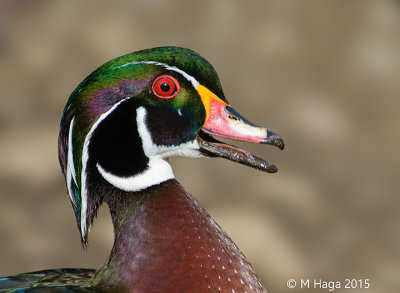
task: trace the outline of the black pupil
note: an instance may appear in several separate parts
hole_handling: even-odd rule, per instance
[[[162,83],[160,87],[162,91],[167,92],[171,91],[170,90],[170,86],[169,84],[164,82],[165,83]]]

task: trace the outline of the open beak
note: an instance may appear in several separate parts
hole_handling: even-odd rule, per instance
[[[216,157],[222,157],[266,172],[273,173],[277,172],[277,167],[260,158],[255,156],[244,150],[235,146],[223,143],[213,138],[212,136],[217,136],[242,141],[246,141],[254,143],[270,144],[276,146],[282,150],[284,149],[284,140],[277,134],[268,129],[259,127],[253,124],[244,118],[228,104],[219,98],[204,86],[198,85],[197,90],[201,98],[206,111],[206,117],[205,122],[199,133],[198,140],[202,152],[209,156]]]

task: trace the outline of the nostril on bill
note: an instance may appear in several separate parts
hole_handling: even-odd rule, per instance
[[[238,121],[239,119],[239,118],[231,114],[229,114],[228,117],[230,120]]]

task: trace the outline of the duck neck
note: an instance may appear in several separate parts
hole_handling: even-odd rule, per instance
[[[230,290],[246,289],[251,292],[250,288],[263,288],[259,280],[247,260],[232,241],[201,206],[174,178],[140,192],[130,193],[119,191],[112,193],[112,198],[105,199],[109,206],[114,226],[115,237],[114,244],[108,261],[98,270],[94,279],[94,284],[102,288],[108,288],[112,291],[120,289],[125,292],[178,292],[176,288],[184,288],[182,292],[204,292],[211,289],[227,292],[240,292]]]

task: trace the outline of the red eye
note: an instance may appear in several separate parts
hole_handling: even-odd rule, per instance
[[[158,97],[164,99],[170,99],[175,97],[180,91],[180,86],[178,82],[174,77],[167,75],[163,75],[155,79],[152,86],[153,93]]]

